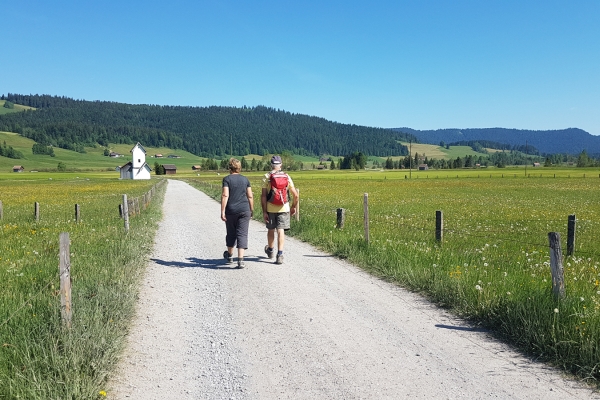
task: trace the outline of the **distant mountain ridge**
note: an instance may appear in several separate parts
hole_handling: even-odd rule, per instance
[[[401,142],[410,140],[412,136],[386,129],[336,123],[317,117],[292,113],[263,106],[237,108],[216,106],[204,107],[137,105],[104,101],[87,101],[49,95],[24,95],[9,93],[0,99],[21,105],[35,108],[36,110],[0,115],[0,131],[14,132],[42,144],[82,152],[89,146],[139,142],[148,147],[166,147],[185,150],[197,156],[222,158],[232,154],[257,154],[261,155],[286,151],[300,155],[324,155],[343,156],[359,150],[367,155],[385,157],[409,154],[408,150]]]
[[[486,128],[423,130],[418,130],[406,128],[394,128],[393,130],[411,134],[418,138],[419,142],[429,144],[450,143],[462,141],[472,141],[481,140],[497,142],[520,146],[527,144],[537,148],[541,154],[579,154],[584,150],[591,156],[600,156],[600,136],[595,136],[579,128],[571,128],[559,130],[525,130],[501,128]]]

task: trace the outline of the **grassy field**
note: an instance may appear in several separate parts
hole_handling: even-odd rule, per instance
[[[0,115],[27,110],[31,109],[35,109],[34,108],[17,104],[14,104],[14,108],[10,109],[4,107],[6,101],[4,100],[0,100]]]
[[[350,172],[328,171],[291,173],[295,183],[301,192],[300,221],[293,223],[291,234],[342,258],[348,259],[376,275],[427,296],[432,300],[475,324],[489,329],[527,354],[551,363],[584,379],[595,382],[600,378],[600,248],[597,239],[600,235],[600,171],[596,169],[546,169],[525,175],[524,168],[487,171],[483,174],[472,171],[419,171],[406,180],[407,172]],[[578,217],[575,254],[564,259],[566,294],[565,299],[555,299],[552,293],[548,232],[559,232],[562,236],[563,255],[566,251],[567,220],[572,213]],[[206,175],[189,180],[218,198],[221,177]],[[435,214],[440,209],[444,217],[444,243],[435,241]],[[368,192],[370,241],[365,241],[363,210],[363,195]],[[346,224],[342,230],[336,228],[336,211],[339,207],[346,209]],[[260,174],[248,174],[255,189],[255,196],[259,196]]]
[[[104,147],[85,147],[86,154],[54,147],[55,158],[48,155],[31,154],[34,141],[14,133],[0,132],[0,145],[7,144],[24,155],[23,159],[13,159],[5,157],[0,157],[0,172],[11,172],[14,165],[22,165],[25,169],[24,175],[36,171],[55,171],[59,162],[63,162],[68,170],[87,171],[113,171],[115,178],[120,174],[114,169],[132,160],[130,151],[134,146],[130,144],[121,144],[111,145],[109,150],[123,155],[123,157],[113,158],[104,155]],[[183,171],[187,170],[191,171],[193,165],[201,164],[204,159],[182,150],[174,150],[167,148],[144,147],[147,153],[146,161],[152,169],[156,160],[161,164],[173,164]],[[163,154],[164,158],[154,158],[154,154]],[[167,158],[170,153],[182,158]]]
[[[0,220],[0,279],[3,283],[0,302],[0,399],[99,399],[109,372],[113,370],[124,343],[124,339],[134,308],[139,279],[147,263],[147,255],[152,247],[154,234],[159,220],[164,184],[159,188],[148,208],[130,220],[130,231],[126,233],[118,209],[124,193],[131,199],[147,193],[159,180],[141,181],[120,181],[109,174],[40,174],[29,174],[28,179],[14,180],[14,175],[0,174],[0,198],[3,216]],[[61,324],[58,260],[59,235],[62,231],[70,234],[70,247],[73,321],[71,330]],[[81,207],[81,221],[75,222],[74,207],[76,203]],[[39,202],[40,216],[37,222],[34,218],[34,202]]]
[[[476,152],[469,146],[452,146],[448,149],[437,145],[414,143],[410,144],[402,141],[402,144],[408,147],[410,146],[413,157],[415,153],[427,156],[430,160],[431,158],[440,159],[455,159],[458,157],[464,158],[466,156],[470,155],[478,157],[485,154]],[[395,157],[399,159],[404,157]]]

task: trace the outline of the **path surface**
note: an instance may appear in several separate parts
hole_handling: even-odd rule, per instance
[[[581,399],[600,398],[598,394],[564,378],[554,370],[530,361],[490,338],[488,334],[473,329],[415,295],[372,277],[355,267],[290,238],[286,242],[284,265],[276,265],[263,254],[266,235],[265,226],[252,220],[246,269],[233,269],[223,261],[225,229],[218,203],[185,183],[171,179],[166,192],[163,220],[160,225],[154,250],[141,290],[138,310],[126,353],[109,388],[109,399],[384,399]]]

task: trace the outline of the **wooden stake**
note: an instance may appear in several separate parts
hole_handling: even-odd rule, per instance
[[[341,208],[338,208],[337,211],[337,218],[336,227],[339,229],[343,229],[345,221],[345,209]]]
[[[443,239],[443,212],[439,210],[437,211],[436,212],[436,228],[435,233],[436,241],[440,242],[441,243]]]
[[[71,327],[72,312],[71,295],[70,260],[70,241],[68,232],[61,232],[59,238],[60,247],[59,256],[60,290],[61,298],[61,315],[63,323],[69,330]]]
[[[573,213],[573,215],[569,215],[568,220],[568,226],[567,249],[567,256],[572,256],[574,253],[575,244],[576,224],[576,217]]]
[[[124,227],[126,232],[130,231],[129,230],[129,212],[127,196],[125,193],[123,196],[123,201],[122,206],[123,204],[123,209]]]
[[[296,190],[298,194],[297,204],[295,217],[296,221],[299,221],[300,217],[300,190],[298,187]]]
[[[560,235],[557,231],[548,233],[550,249],[550,258],[552,278],[553,291],[555,298],[564,298],[565,294],[564,277],[564,272],[560,239]]]
[[[368,199],[368,193],[364,193],[364,199],[363,203],[364,213],[364,219],[365,239],[366,243],[369,243],[369,220]]]

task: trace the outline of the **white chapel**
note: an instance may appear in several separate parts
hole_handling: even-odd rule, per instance
[[[145,159],[146,155],[146,151],[140,143],[138,142],[132,149],[130,152],[132,153],[132,160],[120,168],[120,179],[151,179],[151,170],[150,166],[146,163]]]

